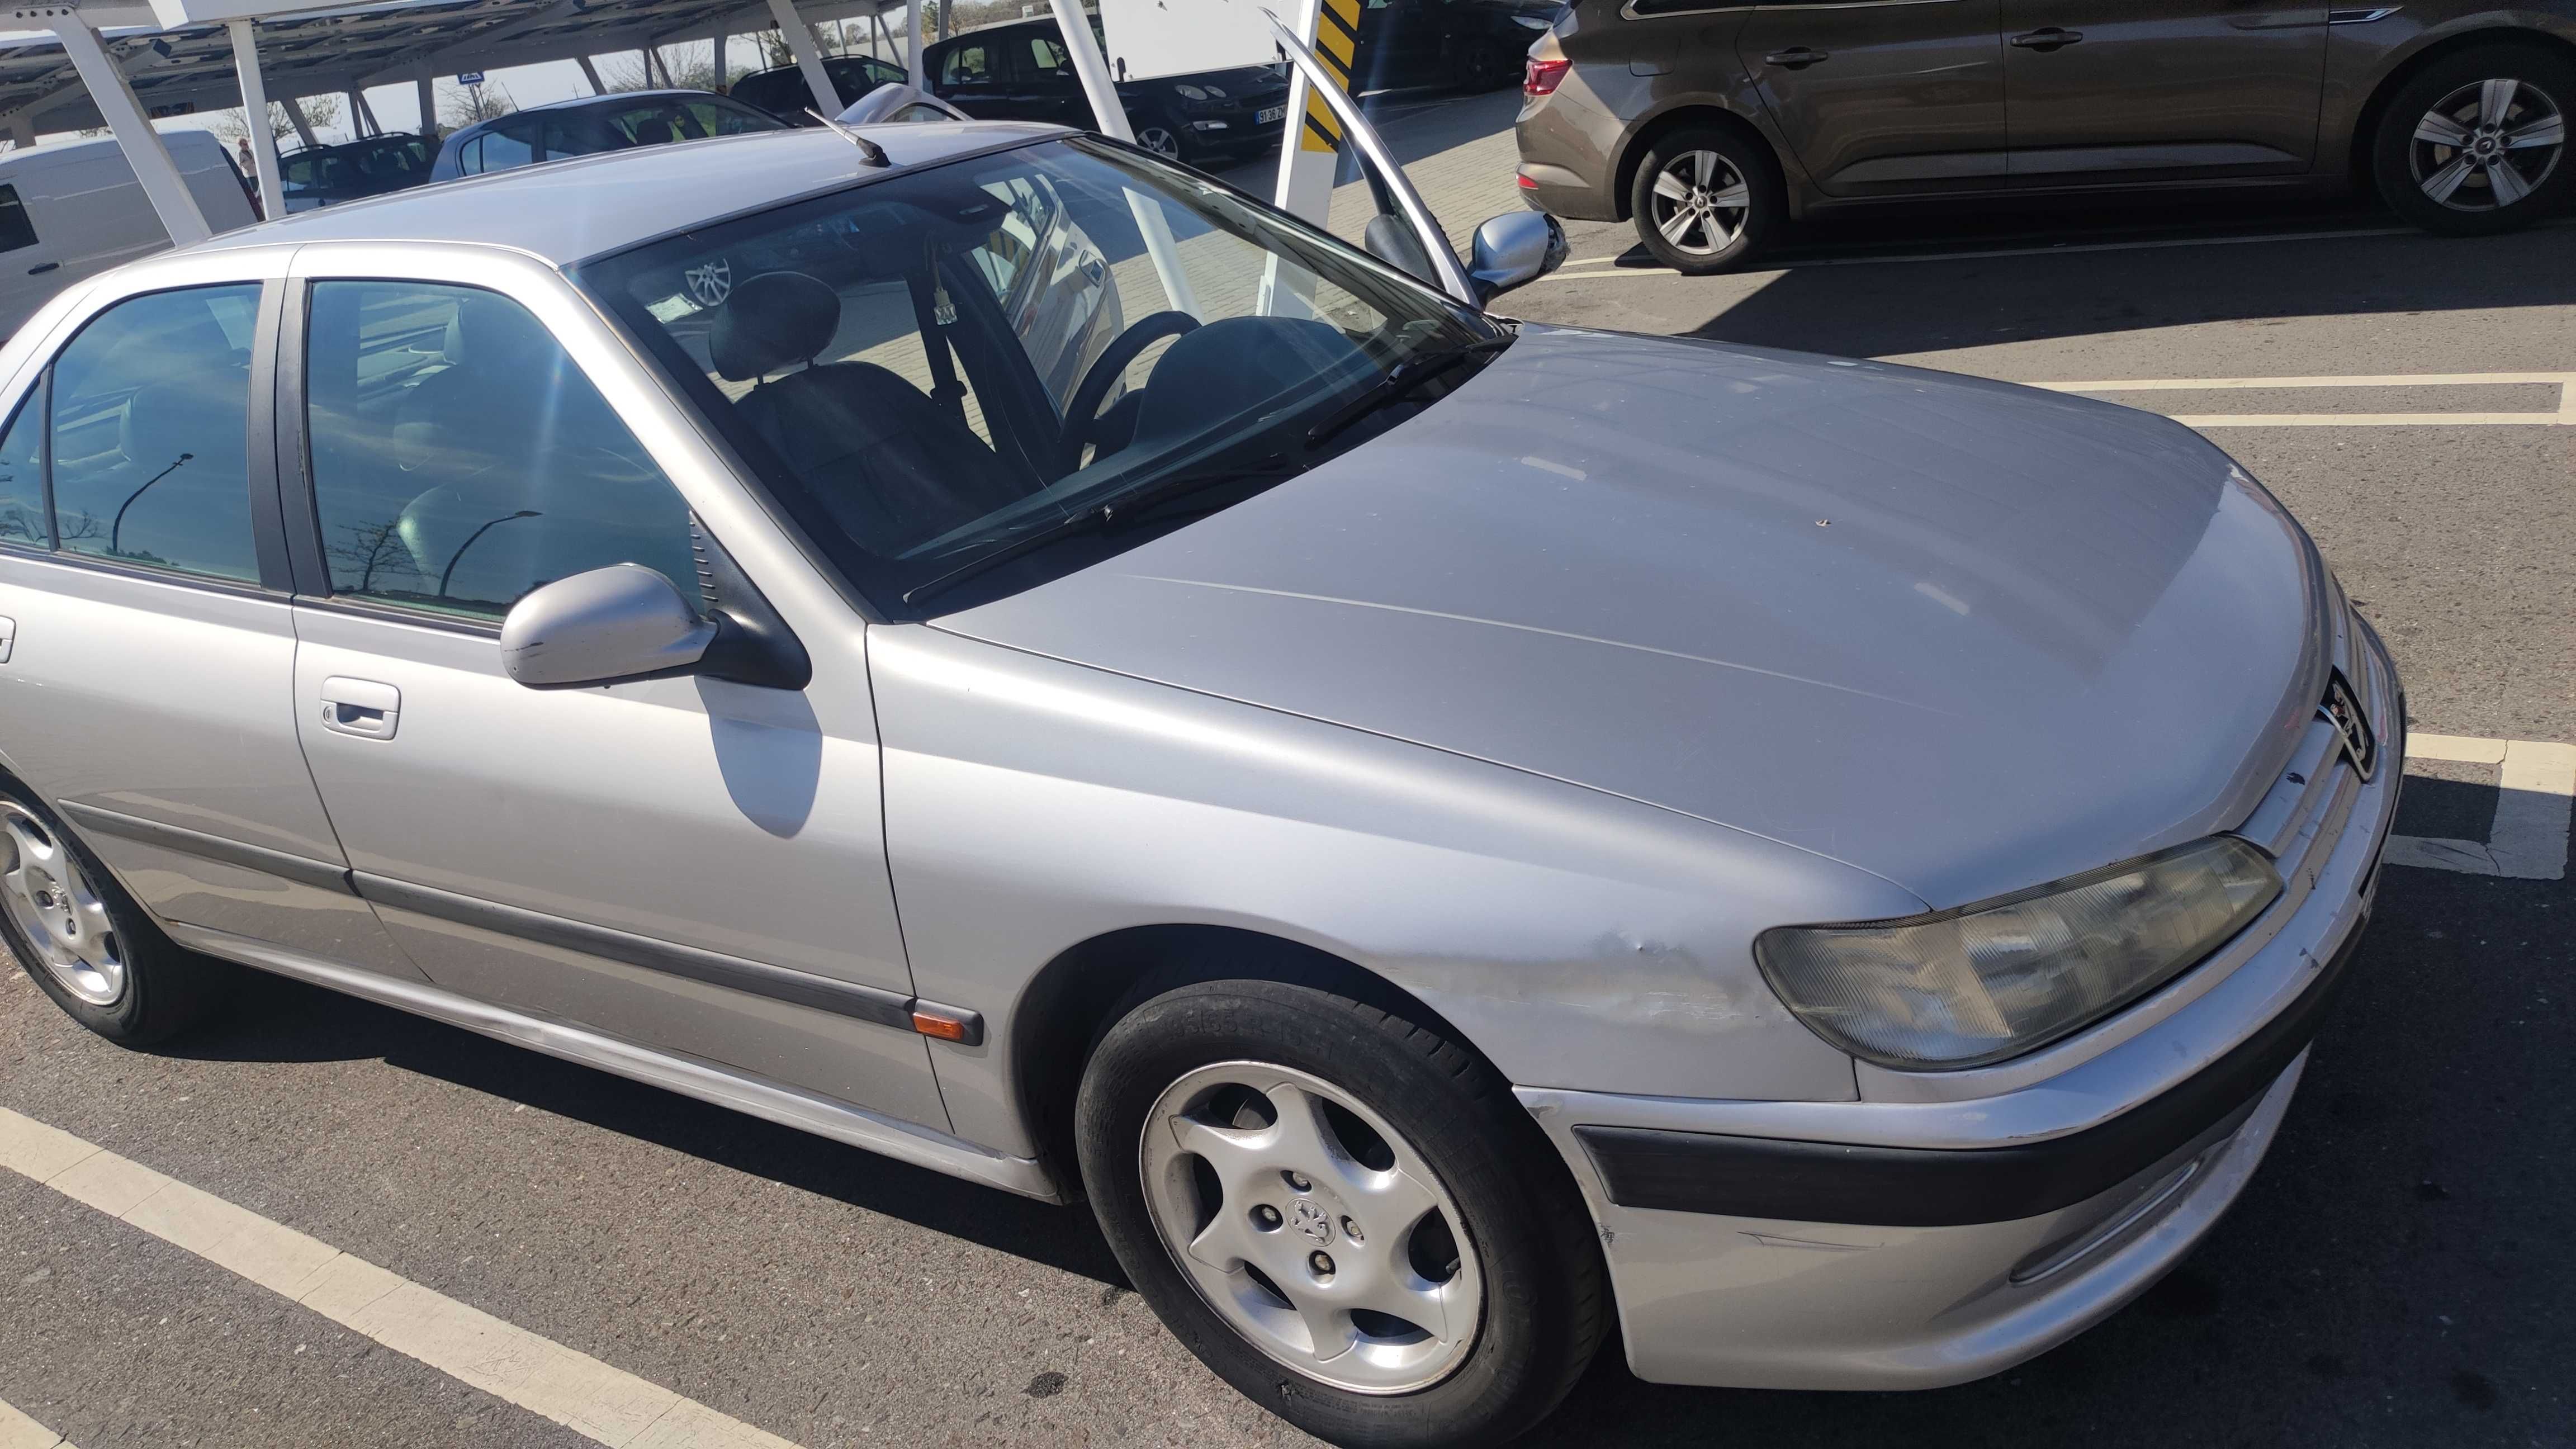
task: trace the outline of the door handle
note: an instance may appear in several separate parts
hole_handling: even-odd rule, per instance
[[[28,269],[28,275],[41,275],[58,269],[61,265],[59,261],[44,263]]]
[[[326,729],[363,738],[385,740],[395,736],[400,710],[400,693],[394,686],[375,681],[333,675],[321,685],[322,723]]]
[[[1816,63],[1829,59],[1829,53],[1802,46],[1769,53],[1764,58],[1767,64],[1793,70],[1799,70]]]
[[[2012,37],[2010,42],[2013,46],[2047,52],[2080,42],[2084,38],[2081,32],[2051,26]]]

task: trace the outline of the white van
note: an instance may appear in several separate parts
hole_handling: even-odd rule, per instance
[[[44,144],[0,153],[0,340],[4,338],[67,284],[169,246],[169,239],[116,139],[102,137]],[[163,134],[181,173],[213,229],[220,233],[256,220],[240,173],[219,139],[203,130],[172,130]]]

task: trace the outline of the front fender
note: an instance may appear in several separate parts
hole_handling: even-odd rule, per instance
[[[1852,1064],[1788,1014],[1760,979],[1749,946],[1760,930],[1786,921],[1901,916],[1927,907],[1882,878],[1774,841],[1598,791],[1347,728],[950,635],[925,625],[872,628],[869,655],[884,747],[888,854],[917,989],[930,999],[983,1012],[990,1026],[980,1047],[937,1046],[942,1091],[960,1135],[1007,1152],[1036,1150],[1013,1096],[1015,1017],[1038,970],[1079,943],[1138,927],[1191,923],[1260,932],[1338,956],[1387,979],[1437,1010],[1514,1083],[1698,1098],[1851,1100]]]

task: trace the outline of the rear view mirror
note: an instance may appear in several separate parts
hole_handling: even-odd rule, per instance
[[[503,667],[513,680],[532,689],[583,686],[685,671],[698,665],[717,634],[717,624],[701,619],[673,583],[658,571],[631,563],[600,568],[549,583],[523,596],[504,618],[500,639]]]
[[[1480,304],[1556,270],[1565,261],[1569,243],[1557,218],[1542,212],[1525,211],[1495,216],[1482,223],[1474,234],[1468,274]]]

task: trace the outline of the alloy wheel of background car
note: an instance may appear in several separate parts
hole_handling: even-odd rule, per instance
[[[152,1045],[196,1023],[211,1010],[238,968],[183,950],[169,940],[90,851],[67,830],[53,812],[12,780],[0,779],[0,940],[28,971],[32,980],[68,1014],[96,1034],[132,1048]]]
[[[1163,1244],[1214,1310],[1252,1343],[1299,1374],[1357,1393],[1390,1394],[1428,1386],[1455,1369],[1473,1342],[1483,1296],[1476,1254],[1456,1233],[1457,1208],[1417,1150],[1353,1096],[1310,1073],[1269,1063],[1238,1061],[1198,1068],[1168,1086],[1146,1116],[1138,1144],[1141,1181]]]
[[[125,993],[127,973],[117,934],[95,887],[65,845],[24,806],[0,800],[0,910],[5,910],[15,931],[32,949],[30,966],[44,972],[74,997],[93,1006],[112,1007]]]
[[[2429,230],[2476,234],[2505,229],[2546,213],[2566,187],[2567,104],[2576,98],[2576,69],[2553,56],[2517,47],[2496,47],[2452,56],[2427,69],[2393,98],[2381,124],[2373,159],[2381,191],[2395,209]]]
[[[1497,1444],[1536,1423],[1571,1389],[1609,1327],[1610,1302],[1598,1238],[1565,1163],[1491,1066],[1443,1034],[1360,998],[1378,993],[1364,981],[1339,992],[1266,980],[1208,980],[1158,992],[1146,985],[1094,1046],[1075,1099],[1075,1143],[1085,1190],[1113,1250],[1140,1293],[1184,1346],[1250,1399],[1329,1442],[1401,1449]]]
[[[1690,275],[1709,274],[1736,264],[1760,249],[1784,207],[1782,186],[1776,169],[1758,145],[1722,128],[1686,128],[1658,140],[1638,166],[1629,200],[1641,242],[1660,263]]]
[[[2412,174],[2425,194],[2439,204],[2461,211],[2493,210],[2524,199],[2556,169],[2565,148],[2565,119],[2553,99],[2540,89],[2506,76],[2455,89],[2420,119],[2413,133]]]
[[[1182,147],[1177,133],[1160,122],[1148,122],[1135,129],[1136,142],[1141,148],[1170,160],[1182,160]]]

